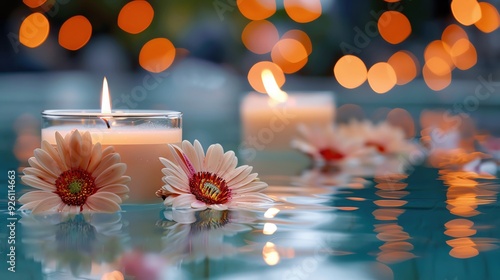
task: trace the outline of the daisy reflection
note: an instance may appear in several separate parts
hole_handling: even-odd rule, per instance
[[[123,225],[119,213],[107,214],[102,213],[71,215],[59,213],[45,216],[25,214],[20,221],[23,230],[22,243],[30,249],[26,251],[26,257],[31,258],[41,263],[44,274],[50,279],[75,279],[79,278],[94,279],[100,279],[102,274],[115,270],[117,265],[117,260],[123,249],[125,238],[121,232]]]
[[[241,232],[249,231],[253,228],[248,225],[256,220],[255,212],[238,210],[225,210],[221,211],[217,210],[209,209],[198,211],[192,209],[174,210],[168,209],[163,211],[164,219],[158,221],[156,225],[166,230],[166,235],[162,238],[164,246],[163,253],[166,255],[173,256],[174,260],[189,262],[193,261],[197,262],[207,259],[217,259],[238,253],[240,249],[232,244],[225,242],[225,237],[229,237],[237,234]]]

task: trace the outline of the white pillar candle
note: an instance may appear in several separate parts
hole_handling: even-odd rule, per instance
[[[241,113],[243,137],[243,146],[247,148],[251,148],[257,151],[270,150],[285,150],[290,149],[290,142],[297,134],[297,125],[301,123],[308,125],[332,125],[335,117],[334,100],[331,92],[289,93],[286,101],[279,103],[272,100],[265,94],[253,92],[244,97],[241,106]]]
[[[104,147],[113,146],[115,151],[119,153],[122,161],[127,164],[126,175],[131,176],[129,199],[124,203],[147,203],[162,202],[154,193],[163,185],[161,171],[163,167],[158,157],[169,157],[168,143],[178,144],[182,141],[181,114],[177,112],[167,111],[134,111],[106,114],[106,119],[109,123],[109,129],[99,112],[83,112],[63,110],[50,110],[43,113],[44,121],[44,127],[41,133],[42,139],[55,146],[55,131],[59,132],[63,137],[72,130],[77,129],[82,133],[86,131],[90,132],[93,143],[99,142]],[[174,123],[173,127],[169,127],[170,118],[179,118]],[[48,120],[48,116],[53,118]]]

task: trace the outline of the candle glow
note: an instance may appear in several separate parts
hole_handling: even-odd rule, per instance
[[[286,92],[281,90],[278,85],[276,81],[272,72],[268,69],[264,69],[262,72],[261,76],[265,90],[271,99],[280,103],[281,103],[285,102],[288,98],[288,96]]]
[[[110,96],[109,92],[108,83],[106,77],[104,77],[103,82],[102,94],[101,99],[101,113],[106,114],[111,114],[111,107]]]

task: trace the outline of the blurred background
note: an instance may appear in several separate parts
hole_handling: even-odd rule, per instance
[[[495,134],[500,87],[500,32],[499,1],[454,0],[450,1],[372,0],[368,1],[308,0],[274,0],[144,1],[25,0],[3,2],[0,25],[4,39],[0,41],[0,96],[2,124],[0,128],[0,153],[11,163],[25,161],[39,143],[40,112],[46,109],[95,109],[100,107],[100,94],[103,76],[107,76],[114,109],[170,109],[184,112],[184,138],[190,140],[197,138],[206,143],[220,142],[229,149],[237,148],[240,136],[239,108],[242,97],[250,91],[259,90],[260,71],[265,66],[271,69],[283,91],[330,91],[335,98],[338,121],[363,117],[378,120],[403,112],[418,129],[422,124],[421,117],[424,110],[441,110],[440,122],[476,123],[477,129]]]

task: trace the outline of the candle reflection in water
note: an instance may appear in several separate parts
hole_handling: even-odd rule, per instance
[[[488,182],[490,180],[496,178],[490,175],[480,174],[473,172],[442,170],[440,172],[440,178],[447,187],[447,209],[454,215],[460,217],[446,222],[444,234],[452,238],[445,242],[452,248],[449,253],[452,257],[462,259],[476,257],[480,252],[499,248],[495,243],[499,243],[497,239],[475,237],[481,227],[476,225],[472,219],[482,213],[477,209],[481,206],[496,203],[496,199],[498,186]]]

